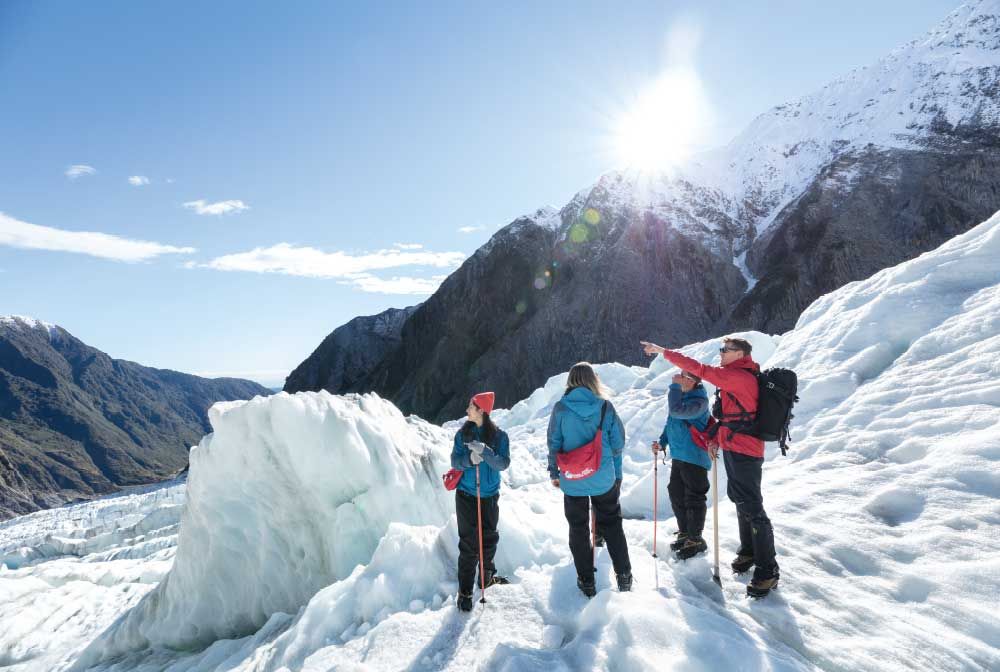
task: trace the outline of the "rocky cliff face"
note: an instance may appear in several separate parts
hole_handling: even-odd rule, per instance
[[[687,166],[668,176],[609,172],[558,211],[546,208],[506,226],[458,270],[403,324],[400,343],[352,390],[376,390],[409,411],[437,421],[460,416],[470,394],[480,389],[494,389],[500,407],[513,402],[579,359],[641,363],[637,342],[648,337],[667,345],[681,345],[745,327],[779,333],[793,326],[800,312],[822,294],[929,250],[1000,210],[1000,0],[981,0],[960,7],[926,35],[804,97],[762,114],[730,144],[697,157]]]
[[[270,393],[257,383],[236,379],[207,379],[172,371],[149,368],[114,358],[81,342],[62,328],[25,318],[0,317],[0,518],[110,492],[119,487],[162,480],[186,465],[189,448],[210,430],[206,410],[217,401],[240,399]]]
[[[330,390],[341,392],[355,391],[357,387],[384,357],[398,346],[403,325],[418,307],[414,306],[403,309],[389,309],[377,315],[357,317],[335,330],[323,340],[319,347],[288,376],[283,389],[287,392]]]

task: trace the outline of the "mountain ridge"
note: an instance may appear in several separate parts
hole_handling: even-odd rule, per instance
[[[0,518],[110,493],[121,487],[163,480],[187,466],[187,451],[210,429],[206,411],[212,403],[270,394],[266,388],[250,381],[231,378],[207,379],[167,369],[158,369],[111,357],[79,340],[64,328],[31,318],[8,316],[0,318]]]

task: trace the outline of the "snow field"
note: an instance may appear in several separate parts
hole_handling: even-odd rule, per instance
[[[0,525],[0,550],[13,568],[0,571],[0,660],[14,670],[570,670],[593,669],[901,670],[984,670],[1000,668],[1000,626],[994,608],[1000,594],[1000,271],[1000,215],[930,253],[823,297],[804,313],[795,330],[779,337],[747,333],[763,366],[790,366],[800,375],[800,395],[788,458],[769,445],[764,477],[765,504],[773,523],[783,583],[767,600],[745,598],[746,577],[732,577],[725,567],[737,546],[735,510],[723,496],[719,505],[723,587],[711,583],[711,555],[677,563],[666,550],[672,528],[666,490],[670,466],[659,467],[659,560],[652,559],[652,442],[659,434],[666,415],[664,394],[674,370],[660,357],[647,367],[597,365],[628,432],[622,503],[636,582],[632,594],[617,594],[606,550],[598,552],[598,596],[588,602],[575,587],[560,494],[548,484],[543,462],[548,415],[566,380],[559,375],[513,408],[493,415],[510,434],[514,461],[502,491],[498,565],[515,583],[491,590],[470,616],[453,608],[457,538],[451,496],[439,485],[457,422],[442,428],[403,415],[375,395],[298,394],[219,405],[212,410],[213,432],[196,448],[178,531],[176,498],[154,491],[34,514]],[[718,340],[683,349],[701,361],[717,361]]]

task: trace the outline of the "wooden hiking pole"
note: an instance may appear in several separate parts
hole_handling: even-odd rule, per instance
[[[713,502],[713,525],[714,547],[714,570],[713,581],[721,587],[721,582],[719,570],[719,554],[718,503],[718,455],[714,453],[709,453],[712,457],[712,480]]]
[[[477,501],[477,515],[478,523],[477,528],[478,532],[479,554],[479,572],[481,584],[481,596],[480,603],[486,603],[485,594],[486,589],[484,569],[483,536],[483,528],[481,508],[480,483],[480,475],[479,464],[476,464],[476,479]]]

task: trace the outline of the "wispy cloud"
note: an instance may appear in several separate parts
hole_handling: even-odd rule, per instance
[[[387,279],[379,278],[370,274],[362,274],[342,284],[352,284],[363,291],[371,293],[410,295],[429,295],[434,293],[447,276],[439,275],[430,278],[404,277],[397,276]]]
[[[128,183],[134,186],[142,186],[149,185],[150,181],[148,177],[139,175],[128,176]]]
[[[97,170],[91,166],[83,164],[76,164],[68,167],[65,172],[65,176],[71,180],[75,180],[80,177],[93,175],[97,173]]]
[[[326,252],[307,246],[295,246],[288,243],[280,243],[267,248],[256,248],[250,251],[217,257],[204,265],[209,268],[225,271],[244,271],[264,273],[279,273],[298,276],[322,278],[347,278],[372,271],[407,266],[425,266],[441,268],[455,267],[464,260],[466,254],[459,252],[436,253],[428,251],[389,249],[359,254],[353,254],[340,251]]]
[[[201,198],[197,200],[183,203],[183,207],[190,209],[200,215],[222,215],[241,212],[249,209],[249,206],[245,204],[242,200],[228,200],[210,203]]]
[[[66,252],[83,254],[106,259],[125,262],[137,262],[144,261],[166,254],[193,254],[197,249],[190,247],[178,247],[147,241],[135,240],[98,232],[72,231],[27,223],[0,213],[0,244],[17,248]]]
[[[458,229],[458,232],[465,234],[470,234],[481,230],[484,228],[481,226],[463,226]]]
[[[422,244],[408,243],[394,243],[394,247],[403,250],[416,250],[423,249],[424,246]]]
[[[250,251],[221,256],[198,266],[223,271],[240,271],[262,273],[274,273],[304,277],[334,279],[367,292],[402,294],[431,294],[446,276],[439,275],[429,278],[407,276],[384,278],[374,275],[373,271],[405,267],[453,268],[461,264],[466,255],[460,252],[435,252],[424,250],[417,244],[397,244],[397,248],[357,254],[340,251],[327,252],[311,247],[281,243],[267,248],[256,248]]]

